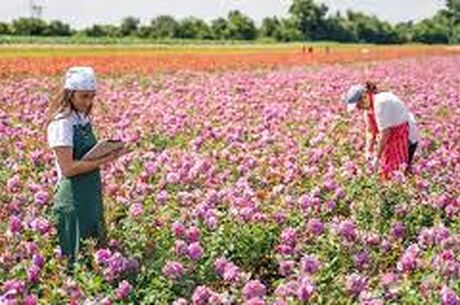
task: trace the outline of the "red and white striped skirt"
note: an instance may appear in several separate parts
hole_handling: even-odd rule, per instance
[[[407,166],[409,157],[408,152],[408,144],[409,126],[407,122],[396,126],[390,127],[388,137],[384,147],[380,161],[380,172],[383,178],[388,178],[391,173],[400,169],[402,165]]]

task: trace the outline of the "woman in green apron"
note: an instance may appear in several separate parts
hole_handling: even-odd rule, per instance
[[[106,157],[92,161],[84,161],[80,159],[97,143],[89,117],[96,90],[96,78],[93,69],[89,67],[74,67],[67,70],[63,93],[51,103],[49,111],[48,138],[48,144],[54,151],[58,176],[58,183],[56,187],[53,210],[58,236],[58,241],[63,255],[67,256],[71,264],[76,261],[80,240],[91,237],[96,239],[100,245],[104,244],[106,236],[104,221],[104,212],[102,198],[102,184],[99,167],[115,160],[125,153],[124,149],[112,153]]]

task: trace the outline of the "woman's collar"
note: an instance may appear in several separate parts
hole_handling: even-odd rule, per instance
[[[87,122],[89,121],[89,117],[86,113],[75,110],[74,109],[73,114],[75,119],[79,121]]]

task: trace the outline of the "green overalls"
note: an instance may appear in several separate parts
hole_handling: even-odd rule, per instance
[[[70,178],[62,177],[57,186],[54,199],[53,212],[58,233],[59,244],[63,255],[69,257],[69,262],[72,263],[76,260],[79,249],[80,239],[91,237],[96,238],[99,243],[104,243],[106,236],[102,198],[102,183],[99,169],[94,171],[78,175]],[[84,125],[73,125],[73,159],[80,160],[97,142],[90,123]]]

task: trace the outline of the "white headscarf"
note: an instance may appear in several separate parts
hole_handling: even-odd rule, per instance
[[[90,67],[71,67],[66,73],[65,77],[65,81],[64,88],[70,90],[95,91],[97,88],[97,82],[94,70]]]

